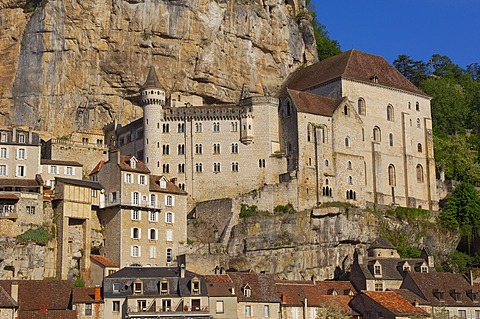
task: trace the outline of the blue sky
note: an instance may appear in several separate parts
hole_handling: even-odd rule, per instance
[[[339,41],[342,51],[355,49],[382,56],[391,62],[400,54],[406,54],[416,60],[428,61],[431,56],[436,53],[448,56],[455,63],[464,68],[469,64],[476,62],[480,63],[480,0],[312,0],[317,16],[318,21],[326,26],[331,38]]]

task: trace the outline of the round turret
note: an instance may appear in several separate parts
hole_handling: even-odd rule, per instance
[[[140,91],[142,106],[151,105],[156,105],[165,106],[165,90],[159,81],[157,75],[153,66],[152,66],[149,71],[147,78],[144,84],[141,88]]]

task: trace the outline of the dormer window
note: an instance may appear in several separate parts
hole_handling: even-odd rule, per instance
[[[428,268],[426,264],[424,263],[423,263],[420,268],[420,271],[423,273],[428,273]]]
[[[199,295],[200,293],[200,282],[198,278],[194,278],[192,280],[191,287],[193,296],[194,295]]]
[[[7,133],[1,133],[1,138],[0,136],[1,140],[0,141],[3,142],[7,142]]]
[[[162,279],[160,283],[159,291],[161,295],[167,295],[169,291],[168,279]]]
[[[444,292],[437,289],[434,289],[433,291],[433,295],[440,301],[444,301]]]
[[[142,294],[143,292],[143,285],[142,280],[141,282],[138,278],[134,283],[133,286],[133,293],[136,294]]]
[[[18,138],[18,142],[24,144],[25,142],[25,135],[23,134],[19,134]]]
[[[478,291],[474,290],[471,290],[467,291],[467,294],[470,299],[475,303],[478,303]]]
[[[251,297],[252,291],[249,285],[248,284],[244,286],[243,289],[243,293],[245,297]]]
[[[381,276],[382,274],[382,268],[379,262],[377,261],[374,265],[374,275],[377,276]]]
[[[409,266],[408,262],[405,262],[403,265],[403,271],[405,272],[409,272],[411,269],[410,264]]]
[[[132,157],[130,160],[130,167],[135,169],[137,164],[137,159],[136,161],[135,157]]]
[[[160,188],[165,189],[166,187],[167,182],[163,179],[161,179],[159,183],[160,187]]]
[[[455,301],[460,302],[461,302],[461,294],[458,290],[454,289],[450,291],[450,294]]]
[[[371,79],[373,83],[378,83],[379,81],[378,82],[378,77],[377,76],[373,76],[369,79]]]

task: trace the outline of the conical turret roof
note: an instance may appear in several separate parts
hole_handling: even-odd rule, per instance
[[[142,90],[149,89],[161,89],[165,91],[164,87],[163,87],[159,81],[154,67],[152,66],[151,66],[146,80],[142,87],[141,88]]]

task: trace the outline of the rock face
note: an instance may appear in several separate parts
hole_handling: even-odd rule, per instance
[[[317,59],[313,34],[303,0],[106,0],[40,1],[0,0],[0,114],[4,124],[28,125],[36,129],[50,132],[59,136],[71,132],[99,128],[114,119],[124,123],[142,115],[136,104],[138,87],[143,83],[149,66],[154,65],[166,90],[195,93],[204,97],[207,102],[231,102],[237,100],[243,82],[248,85],[252,93],[262,94],[275,91],[286,76],[299,66],[313,62]],[[44,3],[30,12],[23,11],[35,2]]]

